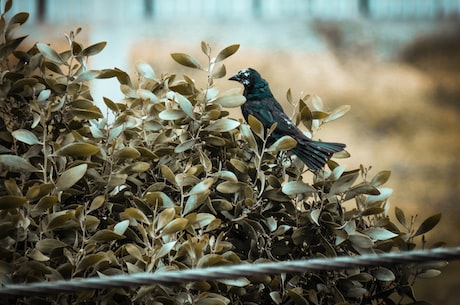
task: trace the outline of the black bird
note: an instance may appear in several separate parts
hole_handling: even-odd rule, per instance
[[[297,146],[291,150],[301,159],[310,170],[316,171],[322,168],[335,152],[341,151],[345,148],[345,144],[339,143],[323,142],[315,141],[306,136],[299,128],[295,126],[289,118],[284,112],[282,107],[272,94],[267,81],[263,79],[257,71],[251,68],[240,70],[236,75],[229,79],[243,84],[244,88],[243,94],[247,100],[241,107],[243,116],[248,122],[248,116],[252,115],[262,123],[265,129],[270,128],[276,121],[277,127],[271,135],[272,141],[275,141],[283,136],[288,135],[297,141]]]

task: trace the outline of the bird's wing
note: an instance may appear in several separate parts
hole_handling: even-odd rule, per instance
[[[275,137],[279,136],[288,135],[300,138],[304,137],[303,133],[295,126],[289,118],[284,112],[282,106],[272,97],[259,100],[253,100],[247,103],[242,106],[243,115],[245,116],[246,120],[249,115],[252,115],[258,119],[263,125],[267,129],[271,127],[276,121],[277,127],[274,135]]]
[[[281,105],[273,97],[273,102],[270,102],[269,105],[272,105],[270,111],[273,121],[277,122],[276,133],[282,135],[287,135],[300,137],[304,137],[303,133],[299,130],[285,113]]]

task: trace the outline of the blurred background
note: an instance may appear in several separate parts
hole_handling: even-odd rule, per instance
[[[346,143],[352,158],[338,161],[349,169],[372,166],[371,176],[382,170],[392,170],[392,177],[387,185],[395,190],[390,200],[392,214],[396,205],[408,215],[416,216],[415,229],[425,218],[439,212],[443,214],[441,223],[426,236],[428,246],[438,241],[445,241],[449,247],[460,245],[460,224],[457,220],[460,209],[460,162],[458,157],[460,150],[460,0],[290,0],[129,0],[15,0],[10,15],[24,10],[32,14],[23,30],[29,37],[25,43],[30,46],[37,42],[50,43],[57,50],[69,49],[64,34],[82,26],[79,41],[87,45],[102,41],[109,42],[104,51],[92,59],[88,68],[97,69],[118,67],[133,74],[135,63],[148,62],[158,75],[165,73],[189,74],[205,87],[206,77],[176,64],[168,54],[175,52],[187,53],[205,62],[199,46],[202,39],[210,44],[215,54],[224,47],[236,43],[242,44],[240,50],[226,62],[229,76],[246,67],[254,67],[270,82],[272,90],[289,114],[295,110],[286,102],[286,92],[290,87],[295,98],[306,94],[319,95],[328,109],[349,103],[351,110],[345,117],[328,124],[316,134],[318,138]],[[459,262],[451,262],[437,278],[417,281],[416,296],[436,304],[457,304],[460,297]],[[93,96],[102,109],[102,96],[117,100],[122,98],[116,80],[98,80],[93,83]],[[216,83],[218,88],[224,89],[239,86],[223,78]],[[241,117],[237,109],[232,115]]]

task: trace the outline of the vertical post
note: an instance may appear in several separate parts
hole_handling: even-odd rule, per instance
[[[37,19],[39,23],[43,23],[45,21],[46,13],[46,0],[37,0]]]
[[[358,0],[358,8],[361,15],[362,16],[366,18],[368,18],[370,14],[369,7],[369,0]]]
[[[252,2],[252,6],[253,16],[256,18],[260,18],[262,15],[262,1],[260,0],[253,0]]]
[[[154,17],[155,9],[155,0],[144,0],[145,16],[145,17],[150,18]]]

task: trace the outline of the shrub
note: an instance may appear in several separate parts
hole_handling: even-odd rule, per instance
[[[148,64],[138,64],[135,79],[119,69],[87,70],[87,59],[103,50],[105,41],[86,47],[77,41],[79,29],[66,35],[70,49],[59,53],[47,44],[38,43],[25,52],[18,48],[25,37],[13,37],[12,30],[27,21],[28,13],[18,13],[7,22],[2,14],[0,113],[0,161],[2,181],[0,188],[0,252],[1,284],[59,280],[160,270],[174,270],[221,265],[354,255],[415,249],[415,237],[422,236],[438,223],[440,214],[427,218],[416,230],[414,218],[407,220],[402,210],[396,208],[397,226],[388,216],[390,189],[381,186],[390,178],[390,171],[381,171],[370,177],[370,168],[363,167],[349,171],[334,161],[328,162],[328,169],[314,175],[306,174],[301,163],[283,149],[290,144],[283,141],[267,146],[268,133],[256,119],[250,125],[230,117],[226,108],[240,106],[244,101],[239,88],[220,93],[213,82],[226,75],[224,60],[238,50],[239,45],[232,45],[217,53],[215,59],[209,44],[202,42],[201,48],[207,61],[205,66],[193,57],[182,53],[172,53],[173,59],[182,65],[203,71],[207,86],[200,89],[192,78],[170,74],[158,76]],[[439,264],[419,264],[371,267],[333,272],[255,276],[231,281],[225,280],[84,292],[67,295],[32,296],[1,300],[3,303],[52,304],[104,303],[165,304],[405,304],[417,301],[411,289],[417,277],[436,275]],[[304,125],[313,133],[322,125],[343,115],[350,107],[344,106],[327,112],[319,99],[308,97],[299,98],[296,122]],[[108,121],[93,101],[88,84],[90,80],[116,77],[125,96],[121,101],[103,100],[116,119]],[[345,210],[344,203],[355,201],[354,207]],[[12,2],[6,1],[5,13]],[[289,90],[287,100],[294,101]]]

